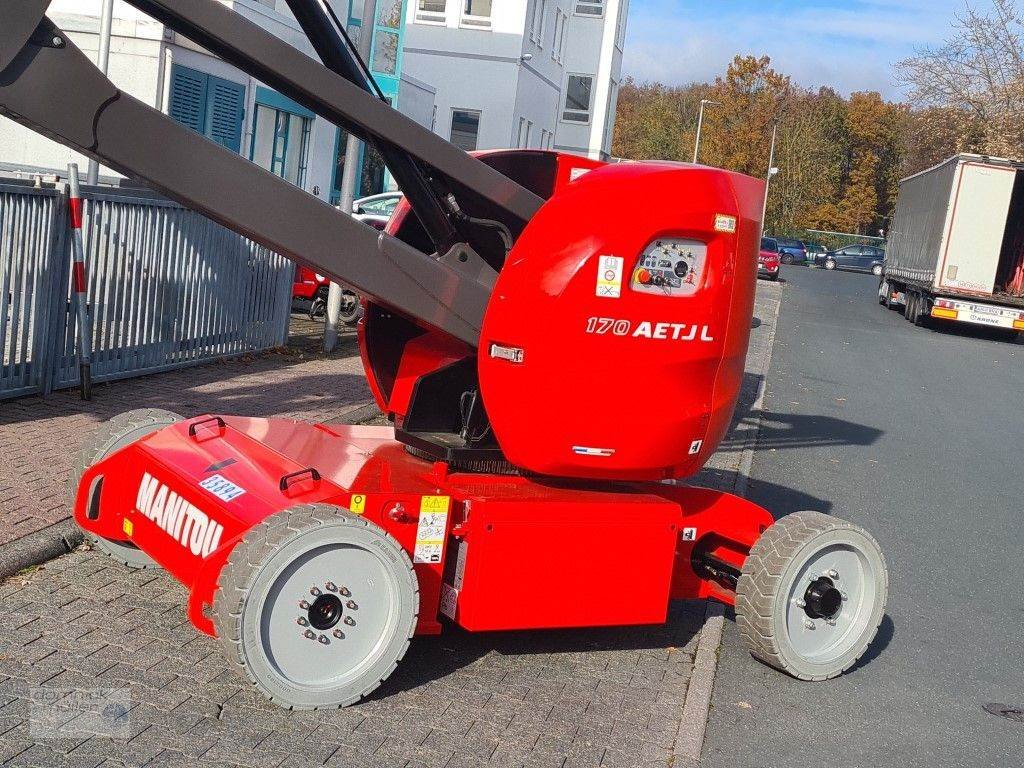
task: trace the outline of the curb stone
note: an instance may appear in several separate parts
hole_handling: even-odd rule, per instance
[[[699,637],[692,674],[687,689],[682,716],[674,747],[675,768],[696,768],[700,762],[706,731],[724,626],[724,605],[708,600],[704,624]],[[750,408],[750,420],[737,431],[743,436],[741,456],[732,492],[745,497],[761,422],[761,416],[766,389],[767,375],[770,366],[779,312],[781,307],[781,287],[774,286],[776,290],[774,307],[764,353],[753,372],[761,376],[755,399]]]
[[[5,580],[25,569],[36,566],[70,552],[83,543],[84,536],[80,528],[69,518],[17,539],[0,548],[0,581]]]

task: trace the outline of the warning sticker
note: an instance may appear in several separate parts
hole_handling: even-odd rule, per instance
[[[455,617],[459,592],[456,588],[446,583],[442,583],[441,588],[439,608],[439,613],[454,621]]]
[[[123,532],[130,537],[133,535],[134,526],[132,521],[126,518],[124,518],[122,526]]]
[[[447,521],[450,502],[450,496],[422,496],[414,552],[413,563],[440,563],[442,558],[447,528]]]
[[[366,496],[362,494],[352,494],[349,506],[350,511],[357,514],[363,514],[365,510],[366,500]]]
[[[621,289],[624,259],[620,257],[604,255],[598,258],[598,270],[596,288],[596,297],[619,298],[621,294]]]

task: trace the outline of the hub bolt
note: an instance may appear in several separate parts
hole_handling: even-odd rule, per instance
[[[806,604],[805,600],[798,598],[794,600],[794,605],[799,608],[803,608],[807,605]]]
[[[315,586],[310,589],[310,594],[314,596],[319,596],[322,594],[320,589]]]
[[[836,626],[836,622],[835,618],[829,618],[825,620],[828,625],[833,627]]]
[[[351,610],[356,610],[358,609],[358,605],[352,600],[348,600],[346,603],[346,607]]]
[[[349,591],[347,587],[341,586],[338,590],[341,595],[345,597],[349,597],[351,596],[351,592]]]
[[[355,625],[355,621],[351,616],[347,616],[344,618],[344,622],[346,625],[353,626]]]
[[[333,592],[337,591],[337,587],[336,586],[333,582],[329,581],[325,584],[326,589],[329,591]]]
[[[304,636],[309,639],[316,639],[317,635],[313,630],[308,629],[304,632]]]
[[[305,600],[301,600],[300,599],[299,604],[300,609],[307,610],[310,606],[309,602]]]
[[[339,629],[335,629],[333,632],[334,637],[338,639],[344,639],[345,635],[343,631]]]
[[[330,643],[329,639],[326,635],[322,634],[321,634],[318,639],[319,643],[323,644],[325,645]]]
[[[306,618],[302,617],[298,617],[297,620],[298,625],[303,626],[303,627],[308,626],[308,622]]]
[[[815,629],[815,625],[813,621],[809,619],[807,619],[804,623],[806,629],[810,630],[814,630]]]
[[[828,577],[834,580],[839,578],[839,574],[837,570],[831,569],[826,572],[826,574]]]
[[[845,601],[848,599],[848,595],[844,590],[840,592],[842,600]]]

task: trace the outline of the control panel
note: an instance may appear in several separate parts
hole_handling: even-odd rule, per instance
[[[706,263],[707,245],[697,240],[676,238],[657,239],[649,245],[641,255],[633,271],[630,284],[632,289],[639,292],[673,296],[689,296],[695,294],[699,287]]]

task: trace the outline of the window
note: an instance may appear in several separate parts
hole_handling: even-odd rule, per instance
[[[567,16],[560,8],[556,10],[553,34],[551,55],[552,59],[558,62],[562,61],[564,51],[565,31]]]
[[[422,23],[437,23],[444,24],[446,15],[446,4],[447,0],[416,0],[417,3],[416,8],[415,21]]]
[[[604,10],[604,0],[578,0],[575,4],[575,14],[598,17],[603,16]]]
[[[257,91],[257,97],[250,158],[255,163],[297,186],[304,185],[308,159],[309,137],[312,124],[311,114],[303,108],[273,91],[261,87]]]
[[[463,0],[463,11],[461,20],[461,24],[465,26],[483,28],[491,28],[491,12],[492,0]]]
[[[578,123],[589,123],[591,115],[590,116],[593,86],[593,77],[588,75],[570,75],[567,82],[565,101],[565,105],[562,116],[563,121]]]
[[[244,113],[245,89],[242,85],[176,64],[172,66],[168,113],[171,118],[235,152],[241,151],[241,132]]]
[[[543,48],[544,32],[547,4],[547,0],[535,0],[532,19],[531,21],[530,36],[531,41],[535,42],[539,47]]]
[[[466,151],[474,151],[477,147],[481,112],[473,110],[453,109],[452,115],[450,139],[452,143]]]

